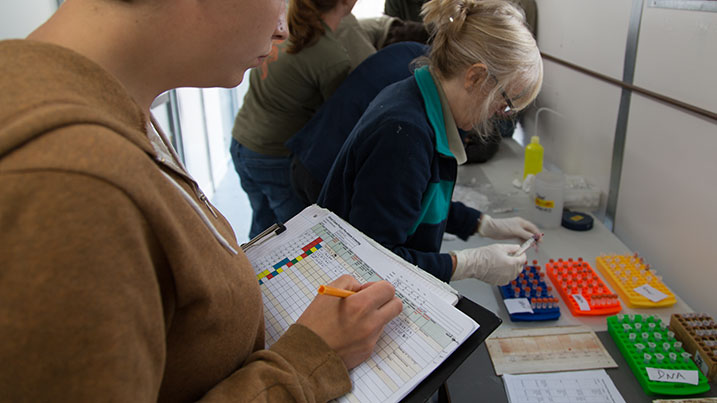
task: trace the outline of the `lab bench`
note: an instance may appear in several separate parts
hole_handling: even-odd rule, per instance
[[[473,279],[468,279],[450,283],[460,293],[501,317],[503,323],[496,333],[516,328],[567,326],[585,326],[593,330],[619,367],[605,370],[627,402],[650,402],[658,397],[645,394],[608,332],[606,316],[573,316],[563,300],[558,298],[561,314],[558,320],[535,322],[511,322],[498,287]],[[497,154],[487,163],[466,165],[459,167],[457,186],[476,187],[478,193],[486,195],[490,206],[486,212],[495,218],[519,216],[529,219],[531,204],[527,194],[513,185],[513,179],[522,178],[523,162],[523,148],[512,139],[504,139]],[[596,217],[592,230],[578,232],[561,227],[550,229],[541,229],[545,235],[538,248],[531,248],[527,253],[529,265],[534,259],[542,268],[551,259],[581,258],[588,262],[612,291],[616,291],[596,266],[596,257],[604,254],[615,255],[633,255],[632,251]],[[447,390],[453,402],[470,402],[478,400],[489,402],[508,402],[501,377],[496,376],[484,342],[447,381]],[[656,315],[665,323],[669,323],[671,314],[692,312],[691,307],[676,294],[676,303],[670,307],[643,309],[630,308],[621,300],[622,307],[621,314],[633,314]],[[501,241],[486,239],[476,235],[464,242],[458,239],[444,240],[442,247],[443,252],[482,246]],[[661,396],[666,399],[689,398],[709,396],[717,396],[713,382],[709,392],[700,395],[682,396]],[[507,213],[496,213],[492,211],[511,210]]]

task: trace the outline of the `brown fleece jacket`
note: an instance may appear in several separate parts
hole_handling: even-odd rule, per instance
[[[143,113],[116,79],[90,60],[62,47],[24,40],[0,42],[0,341],[0,401],[107,401],[130,402],[161,401],[323,401],[340,396],[352,387],[344,364],[319,336],[297,324],[269,349],[264,349],[264,323],[260,289],[250,263],[239,249],[228,222],[200,199],[203,195],[189,175],[163,164],[149,143]]]

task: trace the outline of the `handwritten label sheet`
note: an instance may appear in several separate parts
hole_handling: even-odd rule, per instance
[[[485,341],[497,375],[576,370],[617,367],[616,363],[605,349],[595,333],[589,329],[581,326],[557,327],[525,329],[513,329],[509,332],[501,333]]]
[[[588,371],[578,371],[543,374],[512,375],[508,374],[502,375],[509,402],[514,403],[573,403],[577,402],[592,403],[626,403],[612,381],[604,370],[592,370]]]

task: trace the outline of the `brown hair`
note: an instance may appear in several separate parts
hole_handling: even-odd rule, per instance
[[[431,0],[423,5],[422,10],[424,21],[432,37],[429,66],[444,77],[451,78],[473,64],[482,63],[486,66],[487,72],[492,79],[483,81],[489,94],[481,109],[482,123],[475,129],[483,135],[492,129],[490,104],[501,96],[502,89],[511,87],[522,89],[522,94],[513,100],[515,108],[519,110],[528,106],[537,96],[541,86],[543,77],[543,66],[541,56],[535,40],[526,24],[524,15],[521,9],[508,1],[502,0]]]
[[[340,0],[290,0],[287,16],[289,35],[289,44],[287,48],[287,53],[298,53],[303,49],[312,45],[326,32],[321,17],[321,15],[335,8]]]

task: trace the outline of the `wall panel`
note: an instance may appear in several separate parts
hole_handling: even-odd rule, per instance
[[[544,52],[620,80],[622,75],[625,46],[629,24],[631,1],[621,0],[537,0],[538,10],[538,31],[537,36],[540,48]]]
[[[717,318],[717,294],[714,287],[717,282],[717,271],[714,266],[717,219],[717,190],[714,185],[717,172],[717,125],[640,96],[633,95],[616,219],[615,232],[632,250],[639,251],[664,277],[665,282],[696,310],[709,312]]]
[[[696,115],[658,101],[633,94],[630,112],[615,226],[615,233],[632,248],[641,252],[663,273],[666,281],[695,309],[717,314],[717,296],[712,285],[717,283],[717,271],[711,266],[714,232],[717,227],[717,189],[714,185],[717,172],[717,122]],[[717,112],[717,75],[717,13],[644,7],[634,84],[713,112]]]
[[[634,84],[710,111],[717,112],[717,46],[717,13],[645,7],[643,11],[643,18],[637,58],[635,80]]]

